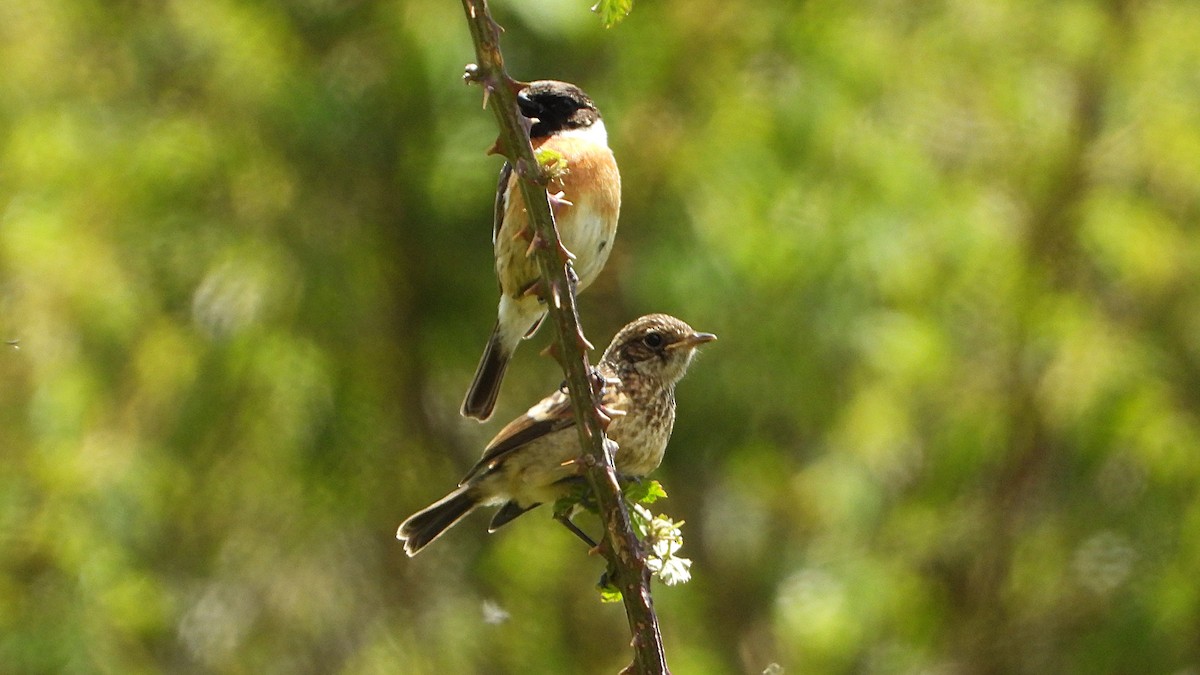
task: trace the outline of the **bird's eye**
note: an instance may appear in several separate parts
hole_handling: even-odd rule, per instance
[[[662,346],[664,342],[663,336],[659,333],[655,332],[651,332],[644,337],[643,341],[645,345],[653,349],[656,349]]]

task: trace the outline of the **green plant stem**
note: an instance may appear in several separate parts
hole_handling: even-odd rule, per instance
[[[620,489],[604,429],[606,425],[593,386],[587,351],[590,347],[581,331],[573,285],[570,281],[569,257],[558,236],[546,188],[548,180],[535,158],[526,129],[522,125],[516,104],[516,95],[522,85],[507,75],[499,45],[500,27],[492,19],[485,0],[462,0],[476,51],[477,64],[467,77],[485,87],[486,101],[490,103],[500,130],[499,151],[506,156],[520,177],[519,185],[529,212],[534,240],[533,252],[542,278],[542,297],[546,302],[556,341],[551,350],[564,369],[584,454],[591,458],[587,473],[606,532],[599,548],[616,574],[611,581],[621,590],[632,637],[634,661],[626,671],[645,674],[668,673],[659,626],[650,589],[650,577]]]

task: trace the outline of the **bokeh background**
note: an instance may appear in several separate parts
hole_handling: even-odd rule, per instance
[[[685,673],[1197,673],[1200,660],[1200,8],[1193,0],[640,1],[625,24],[604,31],[584,0],[493,0],[511,73],[521,78],[577,81],[601,104],[625,181],[621,229],[610,266],[581,302],[586,331],[600,345],[633,316],[665,310],[717,335],[679,389],[680,420],[659,477],[672,497],[661,508],[685,524],[694,582],[656,591],[671,666]],[[19,673],[614,673],[630,659],[622,608],[596,601],[601,563],[540,511],[489,537],[478,514],[411,561],[392,538],[399,520],[451,488],[499,426],[561,381],[540,335],[517,356],[492,424],[460,420],[456,411],[495,315],[489,219],[498,158],[483,156],[495,133],[478,91],[459,80],[473,54],[460,4],[451,0],[6,0],[0,4],[0,341],[0,404],[0,671]]]

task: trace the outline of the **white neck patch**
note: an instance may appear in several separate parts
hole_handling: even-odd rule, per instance
[[[598,119],[590,126],[559,131],[557,135],[563,137],[572,137],[586,139],[601,144],[607,145],[607,135],[606,128],[602,120]]]

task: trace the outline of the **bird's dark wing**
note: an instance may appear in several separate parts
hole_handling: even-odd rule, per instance
[[[575,422],[570,400],[565,388],[560,388],[533,407],[525,414],[511,422],[501,430],[485,449],[482,457],[463,479],[460,485],[465,484],[476,476],[496,466],[511,452],[531,442],[555,431],[573,426]]]
[[[523,415],[506,425],[492,440],[485,449],[483,455],[461,481],[460,486],[465,484],[477,476],[492,469],[502,462],[509,453],[529,443],[554,432],[574,426],[576,421],[565,381],[558,389],[531,408]],[[601,405],[609,412],[625,410],[629,404],[628,397],[617,384],[615,371],[606,363],[602,363],[593,370],[593,376],[605,379],[600,392]]]
[[[500,171],[496,193],[494,209],[493,238],[493,246],[497,240],[507,206],[508,187],[513,171],[511,163],[505,162]]]

